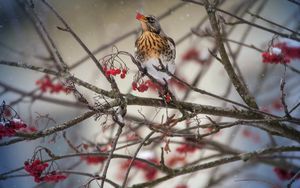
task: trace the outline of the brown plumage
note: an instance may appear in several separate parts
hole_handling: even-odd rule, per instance
[[[144,31],[141,36],[137,39],[135,44],[136,48],[136,53],[137,57],[142,63],[151,58],[159,58],[164,57],[164,60],[169,61],[173,59],[175,59],[175,55],[170,46],[168,41],[170,41],[175,47],[173,40],[167,37],[163,37],[153,32],[148,31]]]
[[[157,19],[153,16],[145,16],[139,13],[137,13],[136,18],[140,21],[142,29],[142,33],[138,38],[136,41],[135,45],[136,49],[136,58],[142,63],[147,63],[147,59],[148,60],[152,58],[156,59],[160,59],[162,63],[168,65],[166,64],[170,63],[174,64],[175,56],[176,56],[175,45],[174,41],[163,32]]]

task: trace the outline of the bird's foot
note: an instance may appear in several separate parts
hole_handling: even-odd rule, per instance
[[[148,71],[146,67],[144,67],[141,72],[141,77],[142,77],[146,75]]]

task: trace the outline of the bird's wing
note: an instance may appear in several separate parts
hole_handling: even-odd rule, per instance
[[[168,37],[166,37],[168,41],[170,41],[174,47],[174,49],[176,45],[175,44],[174,40],[172,38]]]
[[[167,41],[168,41],[168,45],[169,45],[172,52],[172,59],[174,62],[176,55],[176,47],[175,43],[173,39],[169,37],[166,37]]]

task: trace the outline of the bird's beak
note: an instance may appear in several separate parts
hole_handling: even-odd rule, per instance
[[[137,20],[145,22],[146,21],[146,17],[142,14],[138,12],[137,11],[136,18]]]

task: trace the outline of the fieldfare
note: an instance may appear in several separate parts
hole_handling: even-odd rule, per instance
[[[137,13],[136,19],[140,21],[142,29],[142,33],[137,39],[135,43],[136,50],[135,54],[136,58],[146,70],[149,74],[153,76],[158,82],[164,83],[172,77],[166,73],[166,68],[172,75],[175,71],[175,59],[176,53],[174,40],[166,35],[163,31],[157,18],[151,15],[147,16]]]

